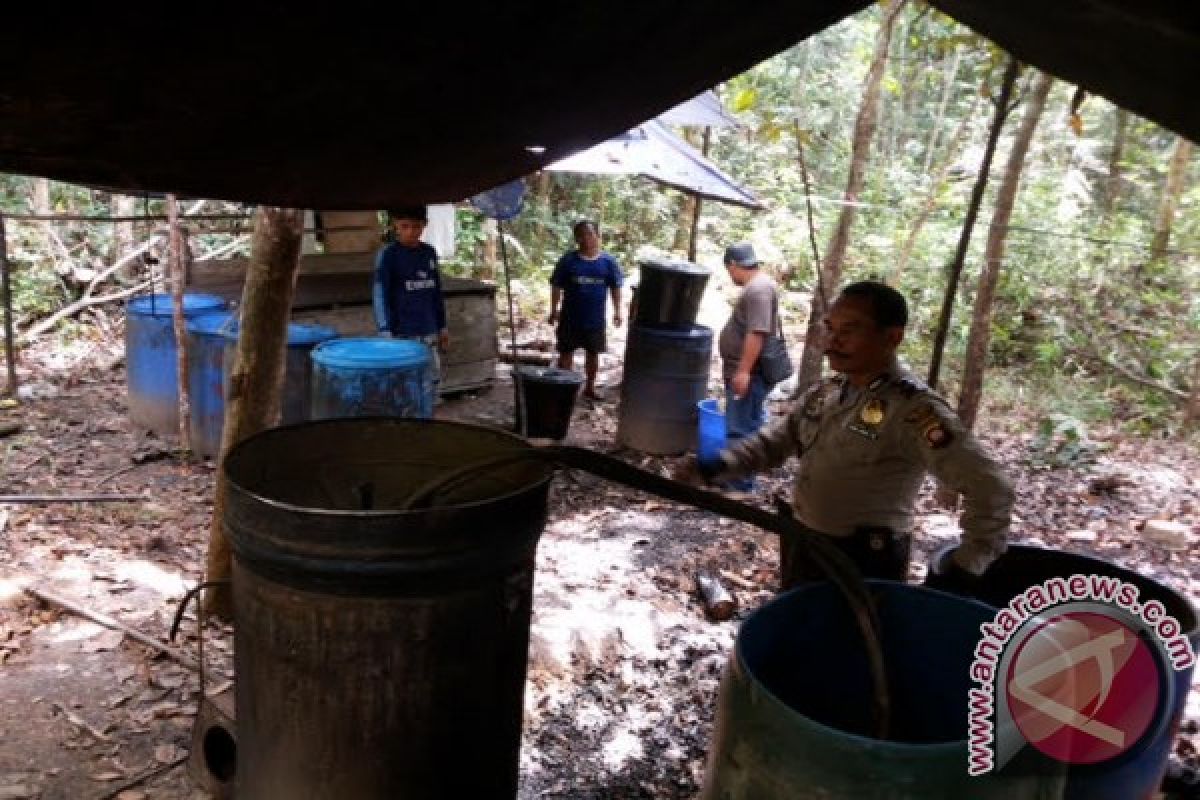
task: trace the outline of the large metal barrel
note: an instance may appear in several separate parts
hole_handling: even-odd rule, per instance
[[[866,653],[854,616],[840,593],[827,581],[786,592],[754,613],[741,627],[721,684],[718,717],[708,761],[703,800],[928,800],[932,798],[992,800],[1061,798],[1064,768],[1037,758],[1028,765],[1012,765],[1002,773],[971,778],[968,772],[967,729],[971,663],[981,624],[994,618],[995,611],[984,604],[927,589],[889,582],[869,581],[880,615],[883,658],[887,672],[891,705],[889,738],[882,740],[872,736],[873,693]]]
[[[346,338],[325,342],[312,349],[312,399],[311,414],[313,419],[376,416],[380,415],[426,418],[432,417],[434,401],[432,355],[429,346],[413,340],[377,338]]]
[[[450,344],[442,359],[443,376],[438,390],[443,394],[486,387],[493,383],[498,355],[495,295],[497,289],[494,285],[475,280],[447,277],[442,280]]]
[[[633,324],[654,327],[668,327],[683,330],[689,330],[695,323],[710,273],[708,267],[684,261],[647,259],[639,262],[639,282],[637,288]]]
[[[682,330],[631,325],[627,339],[620,399],[617,438],[622,445],[647,453],[665,455],[678,454],[695,447],[697,426],[697,404],[705,397],[712,352],[712,330],[704,326],[692,326]]]
[[[223,520],[233,551],[237,748],[236,796],[241,800],[426,800],[463,797],[512,800],[516,791],[536,542],[545,523],[548,468],[528,461],[493,469],[443,495],[429,510],[398,510],[416,489],[473,461],[528,448],[524,440],[502,431],[450,422],[389,418],[330,420],[272,429],[237,444],[223,463],[230,488]]]
[[[130,421],[135,426],[149,429],[161,435],[175,435],[179,430],[178,352],[174,330],[172,297],[166,293],[135,297],[126,304],[126,362],[127,386]],[[190,293],[183,295],[183,314],[187,318],[228,308],[226,301],[216,295]]]
[[[974,588],[974,593],[981,601],[998,609],[1008,606],[1010,601],[1031,587],[1054,578],[1068,578],[1073,575],[1115,577],[1138,588],[1141,605],[1156,599],[1181,626],[1179,633],[1191,641],[1193,650],[1200,650],[1200,626],[1195,608],[1186,596],[1151,578],[1097,558],[1024,545],[1012,545],[991,566]],[[1153,797],[1162,781],[1191,688],[1194,665],[1177,671],[1169,667],[1170,691],[1163,694],[1171,700],[1137,744],[1110,762],[1070,767],[1065,800],[1123,800]]]

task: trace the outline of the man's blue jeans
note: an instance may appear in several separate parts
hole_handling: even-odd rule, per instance
[[[754,433],[762,427],[765,422],[765,401],[768,389],[760,375],[752,373],[750,383],[746,394],[740,398],[735,397],[731,380],[725,379],[726,407],[725,414],[727,446],[733,445],[736,440]],[[750,491],[754,486],[753,476],[728,482],[729,488],[741,491]]]

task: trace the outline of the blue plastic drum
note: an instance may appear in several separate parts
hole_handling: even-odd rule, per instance
[[[287,351],[281,413],[281,424],[290,424],[309,420],[311,416],[311,385],[312,367],[311,352],[314,347],[324,342],[337,338],[338,332],[332,327],[316,324],[290,323],[287,330]],[[224,369],[226,384],[231,374],[236,356],[236,349],[239,332],[236,327],[227,333]]]
[[[237,316],[232,312],[225,311],[200,315],[189,321],[187,351],[190,412],[189,428],[192,449],[202,455],[211,456],[219,452],[224,420],[226,387],[224,370],[226,335],[237,326]]]
[[[149,429],[163,435],[173,435],[179,430],[177,365],[178,353],[174,331],[172,298],[167,293],[136,297],[126,305],[126,372],[130,421],[135,426]],[[183,299],[183,314],[188,318],[226,309],[227,302],[214,294],[184,294]]]
[[[312,419],[377,416],[431,418],[434,404],[434,387],[431,351],[428,346],[413,340],[377,338],[348,338],[325,342],[312,349]]]
[[[218,455],[222,438],[228,388],[240,332],[238,317],[230,311],[197,316],[188,325],[189,396],[191,405],[190,428],[192,447],[199,455],[212,456]],[[311,392],[311,370],[310,351],[317,344],[337,337],[336,331],[328,326],[291,323],[288,327],[287,351],[282,396],[281,425],[308,420]]]

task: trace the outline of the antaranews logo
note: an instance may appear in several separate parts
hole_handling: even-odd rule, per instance
[[[1138,587],[1113,576],[1073,575],[1066,578],[1053,578],[1024,591],[981,627],[982,637],[974,650],[968,708],[968,773],[974,777],[1000,769],[1028,743],[1053,759],[1068,764],[1099,764],[1122,755],[1140,743],[1171,708],[1173,688],[1170,671],[1191,668],[1196,656],[1180,624],[1157,599],[1141,602]]]

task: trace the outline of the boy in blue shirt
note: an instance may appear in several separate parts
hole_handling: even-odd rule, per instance
[[[607,293],[611,293],[614,308],[613,324],[619,327],[621,323],[621,291],[623,276],[616,260],[606,252],[601,251],[598,227],[594,221],[582,220],[572,229],[579,249],[566,253],[557,263],[550,279],[552,284],[550,324],[557,323],[556,336],[559,355],[558,368],[573,369],[575,349],[585,349],[585,370],[586,382],[583,395],[592,400],[600,400],[595,384],[600,353],[606,351],[605,303]]]
[[[425,205],[388,211],[394,234],[394,241],[382,248],[376,256],[373,289],[374,315],[380,335],[418,340],[430,347],[436,394],[441,375],[439,350],[444,352],[449,346],[444,299],[442,295],[437,253],[430,245],[420,240],[428,219]]]

